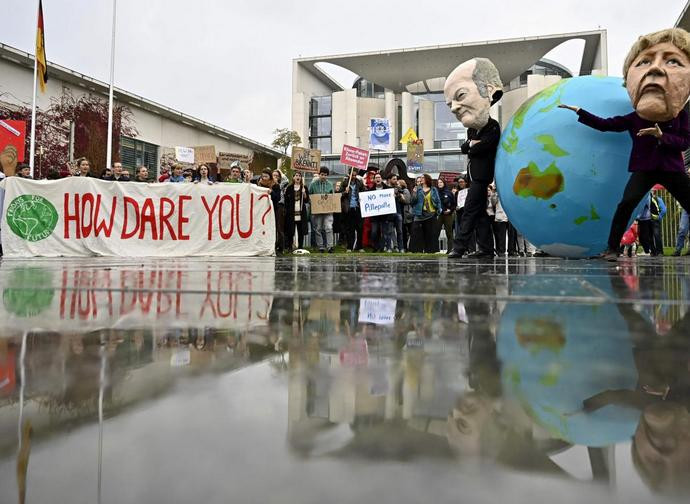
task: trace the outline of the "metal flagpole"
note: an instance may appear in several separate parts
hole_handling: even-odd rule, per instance
[[[33,91],[32,110],[31,128],[30,149],[29,163],[30,167],[30,175],[32,179],[34,176],[34,169],[35,141],[36,119],[37,95],[37,77],[38,65],[37,54],[35,54],[34,61]],[[37,4],[37,17],[38,15],[39,9]],[[38,22],[36,28],[38,31]],[[40,3],[40,1],[36,3]]]
[[[115,53],[116,25],[116,20],[117,0],[113,0],[113,16],[112,29],[111,52],[110,80],[109,91],[109,108],[108,117],[107,140],[107,145],[106,168],[112,168],[112,143],[113,121],[113,91],[114,75]]]

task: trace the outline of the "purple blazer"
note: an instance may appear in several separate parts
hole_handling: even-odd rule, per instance
[[[600,131],[628,132],[632,139],[632,149],[629,164],[629,172],[648,171],[659,171],[684,172],[683,152],[690,147],[690,132],[687,112],[683,109],[676,118],[659,124],[663,134],[660,139],[650,136],[636,137],[638,131],[645,128],[654,127],[654,122],[643,119],[634,112],[624,116],[617,116],[609,118],[601,118],[592,114],[581,108],[578,112],[578,121]]]

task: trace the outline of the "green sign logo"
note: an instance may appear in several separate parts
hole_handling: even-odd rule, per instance
[[[56,227],[58,216],[56,209],[46,198],[36,195],[22,195],[15,198],[10,204],[7,209],[6,216],[6,220],[10,228],[16,235],[25,240],[33,242],[39,241],[49,236]]]

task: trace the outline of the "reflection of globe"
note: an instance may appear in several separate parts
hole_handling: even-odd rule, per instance
[[[632,110],[628,96],[620,78],[588,76],[562,80],[531,98],[517,111],[504,130],[496,162],[496,181],[502,204],[511,222],[530,242],[550,254],[569,257],[584,257],[596,255],[606,248],[610,224],[628,177],[627,169],[632,142],[627,133],[603,133],[580,124],[572,111],[556,108],[560,103],[582,107],[600,117],[629,114]]]
[[[603,446],[629,439],[635,431],[639,417],[639,410],[609,403],[586,412],[583,402],[607,391],[635,389],[638,375],[635,365],[628,327],[623,317],[613,306],[589,305],[575,305],[559,303],[510,303],[502,314],[497,340],[497,350],[502,366],[502,380],[505,396],[515,398],[536,423],[546,429],[553,437],[577,444],[592,446]],[[554,287],[555,292],[549,292],[548,284],[537,276],[515,287],[513,294],[524,295],[557,295],[563,284]],[[586,295],[586,289],[574,281],[571,286],[565,286],[575,295]],[[606,292],[611,286],[601,286]],[[602,329],[592,332],[592,326]]]
[[[52,275],[50,271],[39,268],[20,268],[12,271],[3,291],[3,303],[7,311],[21,317],[30,317],[38,315],[51,305],[54,295],[54,290],[52,286]]]
[[[57,212],[54,206],[46,199],[40,196],[34,195],[22,195],[13,199],[9,205],[6,212],[6,219],[10,228],[16,235],[25,240],[34,242],[41,240],[49,236],[55,228],[58,218]]]

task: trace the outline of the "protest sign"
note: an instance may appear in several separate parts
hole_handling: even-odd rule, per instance
[[[319,170],[321,162],[321,151],[317,149],[308,149],[300,147],[292,147],[292,169],[298,171],[317,173]]]
[[[211,145],[207,146],[199,146],[193,148],[194,152],[194,163],[198,164],[207,163],[216,163],[217,161],[215,146]]]
[[[341,194],[314,194],[310,196],[311,213],[316,215],[320,214],[341,213]]]
[[[368,298],[362,298],[360,301],[358,322],[363,323],[370,323],[380,325],[390,325],[394,324],[397,301],[396,299]]]
[[[194,149],[187,147],[175,147],[175,157],[178,162],[185,163],[193,164],[195,160],[194,157]]]
[[[444,171],[439,173],[438,178],[444,181],[446,185],[450,185],[454,184],[456,179],[462,175],[461,173],[457,172],[448,172]]]
[[[16,151],[17,159],[18,162],[24,162],[25,156],[26,121],[18,120],[0,120],[0,153],[4,151],[7,146],[13,146]],[[5,172],[8,176],[13,174]]]
[[[390,141],[391,129],[389,120],[385,118],[370,118],[370,129],[369,150],[390,150]]]
[[[274,215],[269,190],[252,184],[218,184],[214,185],[113,183],[93,178],[75,177],[52,181],[40,181],[11,177],[0,182],[0,188],[5,190],[3,217],[8,226],[3,226],[2,245],[6,257],[64,256],[75,257],[96,255],[130,257],[155,256],[239,256],[272,255],[274,251],[275,233]]]
[[[361,192],[360,199],[361,213],[362,217],[371,217],[396,213],[396,206],[394,196],[394,189],[385,189],[381,190]]]
[[[401,144],[406,144],[411,141],[413,140],[417,140],[418,138],[416,134],[416,133],[412,127],[411,126],[401,138],[400,141]]]
[[[230,169],[231,165],[234,161],[238,161],[245,167],[252,163],[253,159],[254,153],[246,154],[233,153],[219,152],[217,156],[218,169]]]
[[[423,171],[424,155],[424,143],[423,139],[416,139],[407,142],[407,160],[408,172],[416,173],[420,173]]]
[[[340,162],[341,164],[362,170],[366,170],[369,159],[369,151],[367,150],[347,145],[343,145]]]

